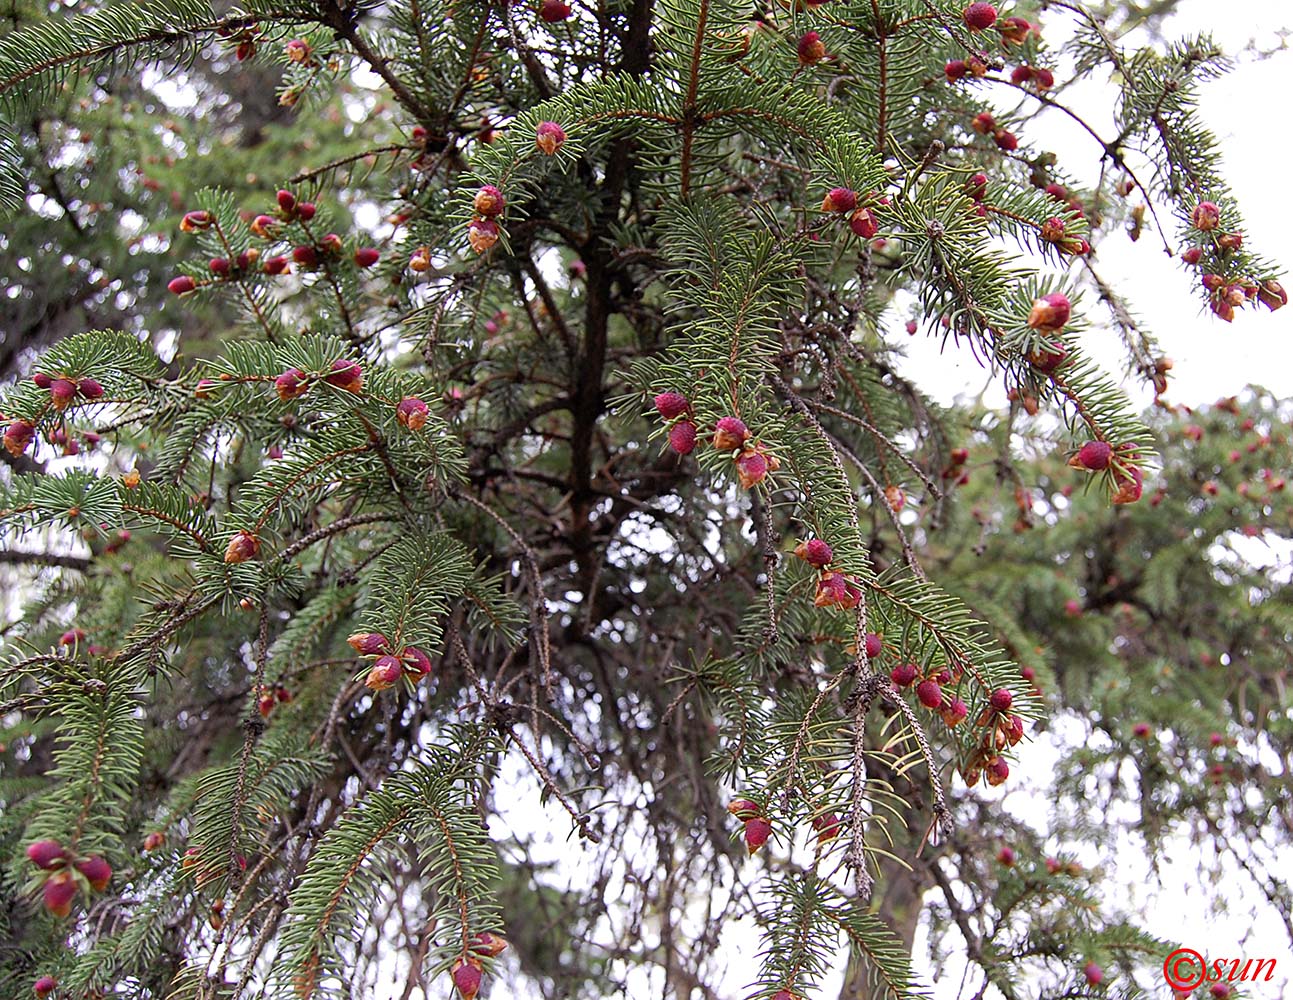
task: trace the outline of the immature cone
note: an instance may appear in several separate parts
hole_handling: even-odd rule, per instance
[[[1062,344],[1046,345],[1028,355],[1029,362],[1040,371],[1046,374],[1051,374],[1064,364],[1067,357],[1068,352],[1066,347]]]
[[[505,206],[505,197],[499,189],[492,185],[485,185],[478,190],[473,201],[474,212],[483,217],[493,217],[501,214]]]
[[[1002,847],[998,853],[998,860],[1003,866],[1010,867],[1014,865],[1016,858],[1014,850],[1007,845]]]
[[[475,958],[468,956],[455,961],[451,971],[451,979],[458,992],[464,1000],[474,1000],[479,990],[483,977],[483,972],[480,962]]]
[[[468,243],[477,254],[483,254],[493,247],[499,240],[499,230],[497,225],[489,219],[475,219],[468,225]]]
[[[713,446],[720,451],[730,451],[743,446],[750,436],[750,432],[742,420],[735,417],[725,417],[717,420],[713,442]]]
[[[1118,473],[1115,477],[1115,490],[1111,498],[1111,503],[1119,505],[1137,502],[1143,496],[1143,474],[1139,467],[1131,466],[1126,473]]]
[[[919,669],[915,663],[902,663],[892,668],[890,676],[891,680],[898,688],[906,688],[915,682],[919,674]]]
[[[1009,44],[1020,45],[1024,43],[1032,29],[1032,25],[1025,18],[1013,16],[1001,20],[997,25],[997,30],[1001,34],[1003,41]]]
[[[508,948],[508,941],[500,935],[490,932],[479,932],[470,939],[469,948],[473,954],[485,957],[494,957]]]
[[[380,253],[377,249],[370,247],[362,247],[356,249],[353,256],[354,263],[361,269],[366,269],[376,264],[380,258]]]
[[[329,374],[325,376],[324,381],[328,384],[354,394],[362,393],[363,385],[363,374],[361,366],[356,361],[345,359],[336,359],[331,364]]]
[[[765,479],[770,468],[770,464],[764,454],[759,449],[751,449],[742,453],[736,460],[736,468],[739,482],[743,488],[750,489]]]
[[[105,394],[104,387],[96,380],[92,378],[86,377],[79,380],[77,384],[77,390],[80,395],[89,400],[96,400],[102,398]]]
[[[291,39],[285,46],[285,53],[290,62],[301,64],[306,63],[310,58],[312,50],[309,44],[304,39]]]
[[[1259,286],[1257,294],[1258,300],[1272,311],[1277,310],[1288,304],[1288,294],[1279,281],[1272,279],[1268,279]]]
[[[693,451],[696,445],[697,437],[697,429],[695,424],[688,420],[683,420],[673,425],[669,431],[669,445],[677,454],[686,455]]]
[[[997,10],[992,4],[984,2],[974,2],[963,10],[963,20],[966,26],[973,31],[982,31],[991,27],[997,22]]]
[[[59,410],[63,410],[72,402],[75,397],[77,389],[76,383],[69,379],[57,378],[52,380],[49,390],[51,401],[54,407]]]
[[[202,210],[187,212],[182,218],[180,228],[182,232],[192,232],[208,229],[215,221],[209,212]]]
[[[1105,441],[1092,441],[1084,444],[1070,462],[1070,466],[1090,471],[1102,471],[1108,468],[1113,458],[1113,448]]]
[[[688,411],[690,405],[686,397],[677,392],[667,391],[654,396],[653,403],[660,416],[666,420],[672,420]]]
[[[883,641],[882,636],[874,632],[867,632],[864,637],[865,652],[868,659],[873,659],[879,656],[883,647]]]
[[[850,231],[855,235],[863,239],[870,239],[875,237],[879,230],[878,220],[871,209],[863,207],[855,210],[850,216],[849,225]]]
[[[260,542],[258,538],[250,532],[243,530],[234,535],[227,547],[224,557],[224,562],[230,564],[242,563],[254,559],[259,554]]]
[[[37,998],[41,1000],[47,997],[56,989],[58,984],[57,980],[50,976],[46,975],[39,978],[33,983],[33,991]]]
[[[861,591],[847,576],[837,571],[831,571],[822,575],[818,582],[813,604],[818,607],[838,607],[848,609],[856,608],[861,600]]]
[[[916,692],[917,698],[924,707],[935,710],[941,706],[943,697],[941,687],[937,681],[930,679],[926,679],[916,686]]]
[[[887,504],[894,513],[901,511],[905,505],[906,501],[906,497],[904,491],[899,487],[895,485],[890,485],[885,487],[884,494]]]
[[[744,838],[749,852],[752,856],[766,843],[772,833],[772,824],[764,817],[756,816],[746,821],[744,828]]]
[[[365,681],[366,685],[375,692],[390,688],[398,682],[405,671],[402,662],[394,656],[384,654],[375,661]]]
[[[45,881],[42,891],[44,905],[51,914],[58,917],[66,917],[70,912],[72,902],[78,892],[75,879],[71,872],[65,869],[54,873]]]
[[[999,712],[1005,712],[1009,710],[1013,701],[1012,693],[1008,689],[1002,688],[993,691],[989,698],[989,702],[992,708]]]
[[[404,651],[401,658],[405,666],[405,672],[415,681],[427,676],[432,672],[432,663],[427,653],[417,646],[408,646]]]
[[[566,140],[566,134],[563,128],[555,122],[549,121],[540,122],[536,129],[536,149],[547,155],[554,155]]]
[[[35,432],[35,426],[26,420],[14,420],[6,427],[3,437],[4,448],[10,455],[16,458],[23,454],[34,438]]]
[[[415,397],[405,397],[396,407],[396,416],[399,423],[411,430],[417,431],[424,427],[428,416],[428,408],[425,402]]]
[[[289,368],[275,378],[275,390],[280,400],[285,402],[305,394],[309,389],[309,383],[305,379],[305,374],[300,368]]]
[[[1088,984],[1093,987],[1098,985],[1103,981],[1104,975],[1103,971],[1098,964],[1093,961],[1084,966],[1083,974]]]
[[[1018,146],[1018,139],[1015,134],[1005,129],[997,129],[994,134],[994,141],[999,148],[1004,151],[1011,152],[1017,150]]]
[[[95,891],[102,891],[108,887],[112,874],[112,869],[103,857],[94,856],[74,862],[74,866],[87,880]]]
[[[801,65],[806,66],[813,65],[825,58],[827,53],[818,33],[814,31],[808,31],[800,38],[797,47],[798,59]]]
[[[146,852],[151,852],[161,847],[164,842],[164,835],[160,832],[154,831],[147,834],[143,842],[143,850]]]
[[[856,207],[857,199],[855,192],[848,188],[838,187],[829,191],[824,198],[821,207],[823,212],[849,213]]]
[[[1209,200],[1200,203],[1192,210],[1191,221],[1196,229],[1206,232],[1214,230],[1220,225],[1220,211],[1218,206]]]
[[[830,545],[819,539],[810,539],[799,544],[795,550],[795,554],[806,561],[814,567],[823,568],[830,564],[833,558],[833,551]]]
[[[940,713],[944,722],[949,728],[953,728],[966,718],[969,713],[968,705],[958,697],[952,700],[950,704],[942,708]]]
[[[759,806],[752,800],[745,798],[738,798],[731,801],[727,806],[727,811],[744,822],[758,816],[760,811]]]
[[[377,655],[390,651],[389,640],[382,634],[378,632],[359,632],[348,637],[346,641],[361,655]]]
[[[944,69],[946,79],[950,84],[959,81],[966,75],[967,69],[965,61],[957,59],[946,63]]]
[[[309,245],[299,245],[293,248],[291,256],[293,261],[304,268],[312,268],[317,266],[320,262],[320,258],[318,250],[315,246]]]
[[[994,757],[987,764],[985,768],[985,776],[988,784],[995,787],[1003,783],[1009,777],[1009,768],[1007,762],[1002,757]]]
[[[295,196],[292,192],[281,189],[276,193],[276,200],[280,210],[286,215],[292,215],[297,206],[297,201]]]
[[[554,23],[566,20],[571,15],[571,7],[560,0],[542,0],[538,12],[540,19],[548,23]]]
[[[996,122],[994,116],[988,112],[982,112],[975,116],[971,123],[971,128],[977,133],[981,135],[986,135],[992,133],[996,130]]]
[[[62,865],[66,858],[66,853],[58,841],[51,839],[46,839],[33,842],[26,847],[26,854],[30,861],[42,870],[51,870]]]
[[[841,823],[837,814],[833,812],[829,812],[816,816],[811,820],[811,824],[817,835],[818,843],[827,841],[837,836],[840,831]]]
[[[1027,327],[1047,333],[1053,333],[1062,330],[1071,317],[1071,304],[1067,296],[1059,292],[1055,292],[1035,300],[1027,320]]]

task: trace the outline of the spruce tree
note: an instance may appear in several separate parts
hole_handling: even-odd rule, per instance
[[[998,803],[1035,734],[1067,712],[1109,737],[1066,759],[1057,795],[1077,804],[1092,773],[1110,798],[1133,794],[1113,778],[1131,761],[1151,850],[1186,824],[1202,824],[1283,907],[1290,897],[1271,857],[1237,841],[1290,832],[1241,809],[1250,790],[1277,802],[1288,781],[1262,772],[1264,749],[1288,756],[1284,591],[1249,565],[1218,578],[1209,547],[1233,530],[1289,534],[1279,461],[1244,457],[1244,434],[1287,459],[1278,404],[1260,393],[1218,406],[1181,446],[1167,401],[1145,422],[1083,343],[1119,336],[1131,371],[1163,396],[1172,364],[1101,274],[1098,247],[1126,230],[1182,259],[1213,322],[1287,301],[1276,267],[1251,246],[1194,99],[1227,62],[1206,36],[1136,48],[1082,3],[838,0],[747,6],[707,0],[321,2],[145,0],[70,12],[17,5],[0,44],[0,199],[10,212],[5,285],[20,312],[6,336],[1,524],[16,609],[0,671],[0,942],[2,995],[196,997],[506,995],[509,981],[540,995],[810,998],[847,955],[846,996],[922,996],[932,973],[909,959],[924,892],[985,987],[1009,998],[1155,989],[1170,942],[1099,898],[1089,873],[1040,849]],[[1008,415],[943,409],[898,369],[908,334],[974,354],[1011,392]],[[1086,121],[1064,102],[1072,83],[1109,77],[1118,91],[1108,121]],[[1028,141],[1041,113],[1071,121],[1077,151],[1067,160]],[[1103,817],[1083,811],[1054,831],[1074,843],[1101,837]],[[745,916],[759,927],[757,956],[724,935]],[[1241,456],[1202,473],[1201,437]],[[1048,46],[1039,10],[1073,40]],[[1173,634],[1178,618],[1207,613],[1208,626]],[[1242,684],[1203,660],[1245,666]]]

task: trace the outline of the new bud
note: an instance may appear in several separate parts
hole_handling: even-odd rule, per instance
[[[58,984],[57,980],[50,976],[46,975],[39,978],[33,983],[33,991],[39,1000],[43,1000],[47,997],[56,989]]]
[[[717,449],[723,451],[730,451],[743,446],[750,436],[750,432],[744,423],[738,418],[731,416],[718,419],[712,445]]]
[[[919,673],[916,663],[903,663],[892,668],[890,676],[892,681],[898,688],[906,688],[915,682]]]
[[[536,127],[536,149],[547,155],[554,155],[565,141],[567,137],[563,128],[557,123],[550,121],[543,121]]]
[[[1055,292],[1035,300],[1027,320],[1028,327],[1044,332],[1058,332],[1067,324],[1071,316],[1071,304],[1067,296],[1059,292]]]
[[[51,839],[46,839],[33,842],[26,847],[26,854],[30,861],[42,870],[52,870],[61,865],[66,858],[66,853],[58,841]]]
[[[355,250],[353,257],[354,262],[357,267],[364,269],[371,267],[377,263],[380,258],[380,253],[377,249],[370,247],[362,247]]]
[[[382,655],[375,661],[365,681],[366,685],[373,691],[380,691],[390,688],[400,680],[404,670],[402,662],[393,655]]]
[[[1113,455],[1113,448],[1105,441],[1091,441],[1084,444],[1079,450],[1070,463],[1072,467],[1094,472],[1106,470],[1111,463]]]
[[[331,364],[329,374],[325,376],[324,381],[328,384],[348,392],[357,394],[363,391],[363,374],[362,369],[358,362],[346,359],[336,359]]]
[[[862,239],[870,239],[875,237],[879,230],[878,220],[871,209],[863,207],[854,211],[850,217],[849,226],[852,233]]]
[[[1005,712],[1009,710],[1013,702],[1013,695],[1008,689],[1002,688],[993,691],[989,699],[990,704],[993,709],[999,712]]]
[[[855,192],[848,188],[838,187],[829,191],[824,198],[821,207],[822,211],[827,212],[847,213],[853,211],[857,203],[857,198]]]
[[[180,228],[183,232],[201,231],[210,228],[214,221],[210,213],[204,210],[188,212],[182,217]]]
[[[389,651],[390,647],[388,639],[382,634],[378,632],[361,632],[350,635],[346,641],[359,655],[378,655]]]
[[[763,453],[756,448],[745,451],[736,460],[736,467],[739,482],[743,488],[750,489],[765,479],[769,469],[769,464]]]
[[[415,397],[405,397],[396,407],[396,416],[399,423],[411,430],[416,431],[425,426],[428,414],[428,408],[425,402]]]
[[[66,870],[62,870],[53,874],[45,881],[42,892],[44,905],[51,914],[57,917],[66,917],[70,912],[72,902],[76,895],[77,889],[75,879],[71,872]]]
[[[1220,211],[1218,206],[1210,201],[1205,201],[1198,204],[1193,210],[1191,217],[1192,223],[1196,229],[1206,232],[1216,229],[1220,223]]]
[[[250,532],[243,530],[234,535],[227,547],[224,557],[224,562],[228,564],[236,564],[252,560],[258,555],[260,548],[260,540]]]
[[[276,200],[280,210],[288,216],[292,215],[297,206],[297,201],[295,195],[287,190],[279,190],[276,195]]]
[[[973,31],[980,31],[988,29],[996,23],[997,17],[997,10],[992,4],[984,2],[974,2],[963,10],[963,20],[966,26]]]
[[[936,680],[926,679],[917,685],[916,690],[917,698],[924,707],[935,710],[941,706],[943,698],[942,689]]]
[[[752,856],[766,843],[772,833],[772,824],[765,817],[757,816],[746,821],[744,828],[744,838],[749,852]]]
[[[275,378],[275,390],[280,400],[285,402],[305,394],[309,388],[309,383],[305,379],[305,373],[297,368],[289,368]]]
[[[464,1000],[475,1000],[483,978],[483,973],[479,961],[471,957],[456,959],[451,972],[451,979],[456,989]]]
[[[669,431],[669,445],[672,450],[681,455],[689,454],[694,450],[697,440],[697,426],[689,420],[682,420],[672,426]]]
[[[689,401],[678,392],[666,391],[655,396],[653,402],[656,409],[660,416],[666,420],[672,420],[688,411],[690,407]]]
[[[1009,767],[1004,758],[995,757],[986,764],[985,771],[985,777],[990,786],[999,786],[1009,777]]]
[[[108,887],[112,874],[112,869],[106,860],[101,857],[95,856],[76,861],[74,866],[87,880],[95,891],[102,891]]]
[[[1272,311],[1277,310],[1288,304],[1288,294],[1279,281],[1272,279],[1267,279],[1260,284],[1257,294],[1258,300]]]
[[[407,646],[401,657],[405,665],[406,671],[412,679],[418,680],[429,675],[432,670],[432,663],[427,653],[418,647],[414,646]]]
[[[49,392],[52,404],[57,410],[64,410],[73,400],[77,391],[76,383],[69,379],[61,378],[56,378],[51,381]]]
[[[813,65],[825,58],[827,53],[818,33],[814,31],[808,31],[798,41],[797,50],[798,58],[801,65],[806,66]]]
[[[185,275],[181,275],[171,280],[167,285],[168,289],[172,294],[179,295],[183,295],[193,292],[197,286],[195,281],[191,276]]]
[[[815,567],[823,568],[830,564],[833,558],[833,551],[830,545],[819,539],[811,539],[798,546],[795,551],[797,555]]]
[[[752,800],[745,798],[738,798],[731,801],[727,806],[727,811],[744,822],[758,816],[760,811],[759,806]]]
[[[478,215],[485,217],[493,217],[501,214],[505,206],[505,197],[499,189],[492,185],[485,185],[478,190],[473,201],[473,208]]]
[[[491,219],[475,219],[468,225],[468,241],[473,251],[479,254],[485,253],[497,243],[499,238],[499,228]]]

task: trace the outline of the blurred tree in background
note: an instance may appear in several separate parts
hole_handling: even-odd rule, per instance
[[[1289,843],[1288,597],[1261,548],[1289,538],[1287,406],[1256,390],[1193,415],[1161,403],[1144,421],[1082,350],[1089,337],[1119,337],[1131,375],[1166,394],[1171,363],[1100,273],[1099,244],[1128,230],[1182,257],[1211,316],[1285,304],[1277,270],[1251,247],[1193,100],[1227,62],[1207,37],[1135,47],[1119,31],[1160,21],[1173,6],[850,0],[747,8],[711,0],[324,3],[260,0],[235,10],[187,0],[52,9],[14,0],[0,42],[0,196],[12,211],[0,240],[0,348],[6,649],[0,680],[0,995],[72,997],[449,996],[810,998],[847,961],[843,997],[908,997],[967,962],[964,996],[1049,997],[1158,991],[1173,931],[1102,895],[1103,877],[1074,858],[1127,828],[1155,858],[1187,836],[1241,867],[1279,911],[1290,910],[1276,855]],[[940,407],[897,370],[909,334],[973,352],[1011,391],[1010,413]],[[1048,810],[1018,817],[999,797],[1052,732],[1060,752]],[[1117,84],[1108,121],[1079,119],[1063,95],[1085,78]],[[1032,148],[1029,127],[1039,112],[1071,120],[1073,152]],[[920,920],[928,921],[935,967],[909,958]]]

